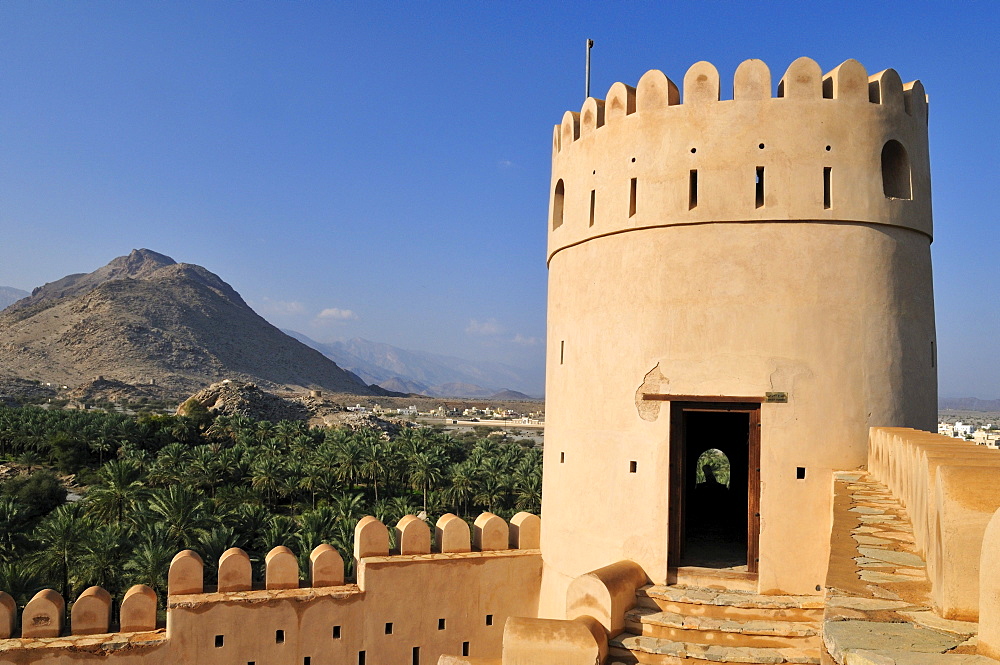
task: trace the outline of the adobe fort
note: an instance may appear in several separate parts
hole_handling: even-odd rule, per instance
[[[280,546],[267,555],[265,579],[253,579],[248,555],[234,548],[220,558],[217,587],[206,587],[204,566],[195,551],[180,552],[170,564],[165,626],[157,623],[157,598],[147,586],[131,588],[113,625],[110,595],[94,586],[74,601],[66,624],[64,599],[47,589],[22,608],[0,593],[0,662],[45,664],[398,665],[567,665],[751,663],[989,664],[1000,655],[1000,522],[999,457],[991,450],[934,433],[937,397],[931,258],[932,223],[926,97],[920,82],[904,83],[892,69],[872,75],[852,59],[824,75],[814,60],[799,58],[774,86],[769,68],[759,60],[744,61],[725,87],[711,63],[693,64],[679,86],[657,69],[646,73],[634,87],[616,82],[604,100],[589,98],[553,129],[548,248],[547,422],[542,518],[522,512],[508,522],[487,512],[470,525],[451,514],[431,526],[411,515],[390,528],[369,516],[357,523],[353,553],[322,545],[310,554],[310,579],[300,581],[295,553]],[[356,579],[344,580],[344,556],[355,560]]]

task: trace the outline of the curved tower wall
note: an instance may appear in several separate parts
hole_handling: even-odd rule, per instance
[[[790,66],[773,97],[770,71],[761,61],[746,61],[736,70],[732,100],[720,100],[720,76],[710,63],[698,62],[685,74],[682,90],[656,69],[645,74],[635,88],[616,82],[605,100],[587,99],[580,113],[567,112],[554,132],[548,251],[547,415],[543,499],[543,614],[561,617],[566,588],[573,577],[624,558],[639,562],[653,582],[667,582],[669,536],[670,402],[643,400],[642,394],[746,397],[784,391],[788,403],[763,403],[760,409],[760,503],[759,590],[814,594],[823,582],[829,541],[832,472],[864,465],[869,426],[934,427],[937,403],[930,245],[932,232],[926,98],[919,81],[904,85],[892,69],[869,77],[860,63],[849,60],[825,76],[814,61],[802,57]]]

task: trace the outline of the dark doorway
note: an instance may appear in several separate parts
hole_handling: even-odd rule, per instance
[[[723,403],[673,402],[671,409],[671,566],[711,568],[755,573],[757,568],[757,535],[759,531],[759,404]]]

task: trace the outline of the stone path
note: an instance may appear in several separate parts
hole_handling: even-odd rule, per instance
[[[823,626],[823,641],[829,658],[842,665],[997,665],[997,661],[975,654],[976,623],[944,620],[931,611],[930,588],[923,559],[915,552],[912,528],[904,509],[885,487],[861,472],[851,473],[835,473],[834,519]]]

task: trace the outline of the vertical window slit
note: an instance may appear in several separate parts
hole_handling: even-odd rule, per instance
[[[420,647],[412,647],[412,665],[420,665]]]
[[[593,226],[595,221],[596,190],[592,190],[590,194],[590,203],[589,222],[589,226]]]
[[[636,212],[637,180],[637,178],[632,178],[630,186],[630,193],[629,216],[630,217],[634,216]]]
[[[564,362],[564,353],[565,341],[561,341],[560,344],[560,364],[562,365]]]
[[[832,167],[824,167],[824,171],[823,175],[824,181],[824,209],[831,209],[831,185]]]
[[[697,170],[691,170],[689,177],[689,210],[697,207],[698,203],[698,174]]]
[[[470,654],[470,642],[466,641],[465,640],[462,644],[462,655],[465,656],[469,656]]]
[[[358,665],[366,665],[366,651],[363,650],[358,652]]]
[[[563,217],[565,190],[564,181],[561,179],[557,182],[553,196],[552,229],[554,230],[561,226],[563,222]]]
[[[755,207],[760,208],[764,206],[764,167],[758,166],[756,169],[756,185],[755,189],[756,193]]]

